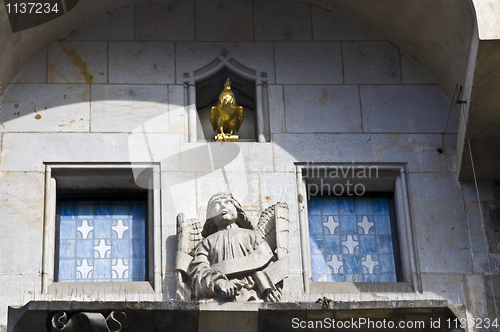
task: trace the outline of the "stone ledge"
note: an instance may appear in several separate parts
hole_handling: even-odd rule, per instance
[[[418,320],[426,321],[439,319],[443,321],[450,319],[465,317],[463,306],[454,308],[450,307],[447,301],[438,300],[394,301],[337,302],[324,298],[314,302],[276,303],[228,303],[220,304],[216,302],[182,302],[176,301],[154,302],[105,302],[47,301],[32,301],[19,308],[9,307],[8,332],[40,331],[40,326],[47,326],[54,315],[63,311],[70,317],[79,312],[99,312],[106,316],[112,311],[123,311],[127,317],[128,328],[123,331],[162,331],[167,329],[174,331],[199,331],[203,326],[199,324],[216,324],[217,317],[227,316],[244,320],[260,331],[270,331],[278,325],[282,328],[289,326],[293,319],[306,320],[318,320],[327,319],[348,320],[362,318],[369,318],[375,320],[389,319],[394,320]]]

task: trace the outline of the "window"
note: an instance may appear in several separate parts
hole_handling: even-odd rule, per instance
[[[46,165],[43,268],[42,279],[43,293],[79,293],[88,291],[108,293],[130,292],[130,286],[137,293],[160,293],[162,289],[160,272],[161,260],[161,234],[152,230],[160,228],[160,188],[159,165],[145,164],[66,164],[55,163]]]
[[[96,195],[84,197],[72,195],[59,199],[58,214],[59,223],[56,228],[57,246],[56,276],[58,282],[93,281],[146,281],[147,260],[146,254],[147,250],[146,241],[147,228],[146,217],[146,197],[140,195],[133,197],[124,197],[120,200],[116,200],[116,194],[98,201]]]
[[[311,196],[308,201],[308,212],[312,273],[312,281],[331,281],[342,282],[346,281],[359,282],[391,282],[402,281],[398,277],[401,273],[399,261],[399,245],[397,239],[397,232],[391,197],[366,194],[362,196]]]
[[[420,291],[422,288],[413,248],[414,238],[413,228],[411,222],[406,183],[405,165],[389,164],[380,165],[319,163],[296,163],[298,193],[302,259],[305,291],[309,293],[374,291],[382,281],[386,290],[399,292]]]

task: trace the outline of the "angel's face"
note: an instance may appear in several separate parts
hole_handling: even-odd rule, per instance
[[[237,210],[232,200],[225,197],[221,197],[221,198],[214,200],[211,205],[209,213],[213,218],[215,225],[220,229],[222,229],[233,223],[235,223],[237,219]]]

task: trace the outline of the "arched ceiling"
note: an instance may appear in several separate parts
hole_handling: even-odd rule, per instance
[[[469,0],[376,0],[299,0],[301,2],[316,6],[345,16],[379,32],[415,58],[441,85],[450,98],[456,84],[463,84],[474,24],[474,14]],[[56,39],[64,35],[108,11],[132,4],[147,2],[143,0],[80,0],[77,6],[66,14],[54,20],[36,27],[13,34],[8,21],[4,6],[0,6],[0,60],[0,81],[5,89],[7,84],[26,62]]]
[[[496,56],[500,50],[500,2],[495,0],[325,0],[297,0],[350,18],[382,34],[417,60],[439,83],[450,99],[457,84],[466,86],[469,80],[469,89],[465,98],[470,98],[469,106],[469,135],[473,145],[472,150],[483,151],[478,157],[483,164],[484,179],[500,178],[500,153],[493,157],[484,150],[485,143],[492,142],[500,143],[500,132],[496,126],[492,128],[490,123],[500,123],[500,115],[496,115],[496,110],[500,108],[500,95],[498,88],[500,81],[500,57]],[[0,97],[16,74],[28,61],[58,38],[67,34],[108,11],[133,4],[148,2],[143,0],[81,0],[76,7],[63,16],[36,27],[12,34],[5,7],[0,5]],[[464,144],[463,131],[458,143],[459,149],[458,154],[461,165],[460,178],[470,179],[470,166],[462,155],[466,155],[462,148]]]

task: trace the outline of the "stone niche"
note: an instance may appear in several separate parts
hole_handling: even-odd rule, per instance
[[[215,134],[210,121],[211,107],[215,105],[224,86],[224,83],[228,77],[231,82],[231,90],[235,95],[238,105],[244,107],[244,120],[237,134],[239,135],[239,141],[256,141],[257,136],[255,122],[255,83],[238,76],[225,67],[216,74],[204,80],[196,83],[196,104],[199,120],[197,124],[197,139],[204,141],[213,141]]]
[[[213,141],[216,134],[212,127],[210,120],[211,107],[216,105],[218,98],[224,87],[225,81],[229,78],[231,82],[231,89],[235,96],[237,103],[244,108],[244,119],[240,129],[237,133],[241,142],[266,142],[269,138],[269,119],[267,83],[267,73],[247,67],[231,56],[231,54],[224,48],[221,53],[210,63],[193,71],[184,73],[185,98],[188,112],[188,132],[189,142],[206,141]]]

